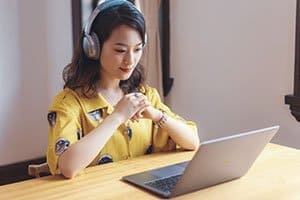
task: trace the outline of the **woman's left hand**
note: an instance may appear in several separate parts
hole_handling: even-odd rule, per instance
[[[162,114],[161,111],[153,107],[149,101],[147,99],[146,102],[147,100],[146,104],[150,105],[140,110],[134,115],[132,119],[133,121],[137,121],[138,123],[139,119],[144,118],[150,119],[154,121],[158,121],[161,117]]]

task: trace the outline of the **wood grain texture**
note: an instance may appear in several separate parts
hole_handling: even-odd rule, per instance
[[[87,168],[83,172],[73,179],[69,180],[65,179],[61,176],[51,176],[39,178],[17,183],[6,185],[0,187],[0,199],[70,199],[74,200],[103,199],[158,199],[158,197],[146,191],[126,183],[120,180],[123,176],[191,159],[194,153],[190,150],[185,152],[172,152],[160,154],[154,154],[94,167]],[[300,199],[300,151],[295,149],[273,144],[268,145],[245,176],[239,179],[184,195],[180,196],[175,199],[263,199]]]

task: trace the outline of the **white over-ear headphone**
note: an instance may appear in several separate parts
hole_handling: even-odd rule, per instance
[[[83,38],[83,50],[86,56],[90,59],[97,60],[99,59],[100,49],[100,42],[98,37],[96,33],[95,32],[91,32],[91,29],[93,22],[100,12],[101,12],[113,6],[125,4],[129,4],[132,5],[132,3],[126,0],[106,0],[108,1],[104,1],[98,5],[90,16],[86,25],[84,29]],[[144,43],[143,45],[144,47],[147,41],[147,35],[145,34],[144,39]]]

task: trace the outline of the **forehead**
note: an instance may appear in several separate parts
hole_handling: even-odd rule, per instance
[[[120,42],[125,43],[129,45],[134,45],[138,44],[142,42],[142,39],[138,31],[137,30],[126,25],[121,25],[113,29],[113,30],[110,36],[107,41],[107,42],[112,43]]]

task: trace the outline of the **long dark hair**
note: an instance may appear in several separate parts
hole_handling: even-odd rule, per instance
[[[97,95],[97,84],[101,78],[100,69],[101,65],[99,60],[94,60],[87,58],[83,51],[82,43],[83,41],[83,33],[82,33],[79,44],[72,58],[72,62],[65,67],[63,71],[64,88],[69,88],[78,92],[87,97],[91,97]],[[121,25],[126,25],[138,31],[144,43],[145,41],[145,33],[146,31],[144,17],[133,4],[123,1],[125,3],[112,6],[100,12],[95,19],[92,25],[92,31],[97,34],[100,42],[100,51],[101,51],[103,44],[110,36],[114,29]],[[128,80],[120,80],[120,87],[125,94],[138,91],[144,83],[145,79],[145,75],[143,67],[139,62]]]

